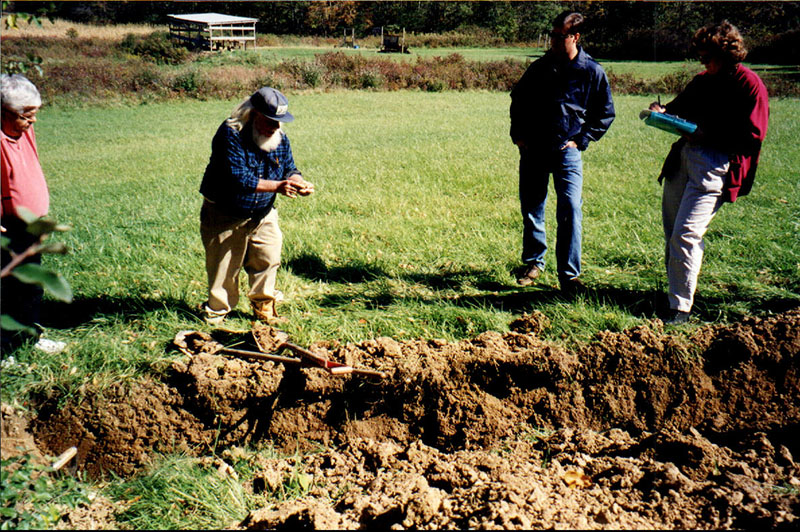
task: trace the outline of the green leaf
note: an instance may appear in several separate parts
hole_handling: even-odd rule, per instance
[[[0,328],[7,331],[24,331],[29,334],[34,335],[36,334],[36,330],[34,328],[21,324],[14,319],[8,315],[4,314],[0,316]]]
[[[56,298],[67,303],[71,302],[73,296],[71,288],[62,274],[48,270],[38,264],[31,263],[18,266],[11,273],[22,282],[34,284],[41,286],[49,293]]]
[[[8,245],[10,244],[10,240],[7,236],[4,236],[0,237],[0,247],[2,247],[2,249],[8,249]]]
[[[312,478],[309,474],[301,473],[297,475],[297,479],[300,486],[303,491],[307,491],[308,490],[312,480]]]
[[[21,219],[28,224],[35,222],[38,218],[33,212],[28,209],[24,207],[17,207],[17,216]]]
[[[68,249],[63,242],[50,242],[40,247],[40,252],[43,253],[64,254],[68,253]]]
[[[53,232],[57,226],[56,222],[49,218],[43,217],[29,223],[27,227],[27,232],[37,236],[39,236]]]

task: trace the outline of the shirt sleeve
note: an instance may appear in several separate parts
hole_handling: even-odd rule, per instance
[[[224,137],[220,140],[223,144],[219,147],[226,163],[224,166],[229,169],[232,180],[231,182],[237,186],[240,193],[255,193],[259,180],[257,169],[248,164],[247,155],[242,144],[241,133],[229,127],[224,127],[225,132]]]
[[[609,81],[604,71],[600,70],[594,85],[588,106],[586,120],[581,131],[577,137],[573,139],[580,150],[585,150],[588,146],[589,142],[599,140],[607,131],[615,118],[615,111]]]
[[[536,99],[536,96],[531,94],[531,78],[533,77],[538,65],[534,63],[525,71],[510,93],[511,102],[509,111],[510,117],[510,136],[513,143],[524,138],[525,118],[531,115],[530,109],[532,105],[532,101]]]
[[[286,179],[292,175],[297,174],[302,175],[300,171],[297,168],[294,160],[292,151],[290,143],[288,136],[284,136],[285,149],[283,169],[283,178]]]
[[[767,130],[769,117],[769,103],[767,90],[764,84],[757,78],[749,78],[745,84],[748,104],[747,122],[741,148],[742,153],[754,154],[760,151],[761,145],[765,138]]]

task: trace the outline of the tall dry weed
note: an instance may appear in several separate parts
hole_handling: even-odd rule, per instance
[[[168,31],[168,27],[164,25],[130,24],[100,25],[93,25],[56,19],[52,22],[44,18],[40,26],[33,24],[20,24],[19,29],[7,30],[4,34],[25,37],[60,37],[98,39],[120,41],[128,34],[146,35],[156,31]]]

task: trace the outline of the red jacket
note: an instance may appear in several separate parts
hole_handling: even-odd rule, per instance
[[[769,105],[766,87],[757,74],[741,64],[737,64],[734,70],[713,75],[705,71],[698,74],[676,98],[666,106],[666,112],[697,123],[707,136],[704,144],[728,154],[730,163],[723,190],[723,200],[733,202],[739,197],[748,194],[752,187],[758,163],[761,146],[767,131],[769,115]],[[662,176],[672,163],[668,156]],[[678,150],[684,144],[682,140],[677,143]]]

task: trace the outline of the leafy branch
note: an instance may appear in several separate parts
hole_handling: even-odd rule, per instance
[[[67,254],[67,246],[60,242],[45,242],[53,232],[64,232],[70,230],[69,226],[60,224],[47,217],[37,217],[31,212],[24,208],[18,208],[17,214],[27,225],[26,231],[39,239],[19,253],[15,252],[10,248],[11,240],[5,236],[0,237],[0,246],[9,253],[11,259],[0,271],[0,279],[12,275],[22,282],[41,286],[44,290],[57,299],[68,303],[72,301],[73,296],[71,288],[61,273],[50,270],[37,263],[22,263],[27,259],[37,254],[44,253]],[[0,318],[0,328],[7,330],[12,330],[34,332],[31,328],[18,322],[4,313]]]
[[[56,8],[54,3],[50,2],[47,6],[39,8],[35,13],[27,13],[23,12],[15,13],[6,13],[3,18],[6,29],[19,29],[19,22],[27,22],[28,25],[35,24],[40,27],[42,26],[41,18],[46,17],[51,23],[55,23],[52,14]],[[11,3],[7,0],[2,0],[2,10],[5,14]]]

